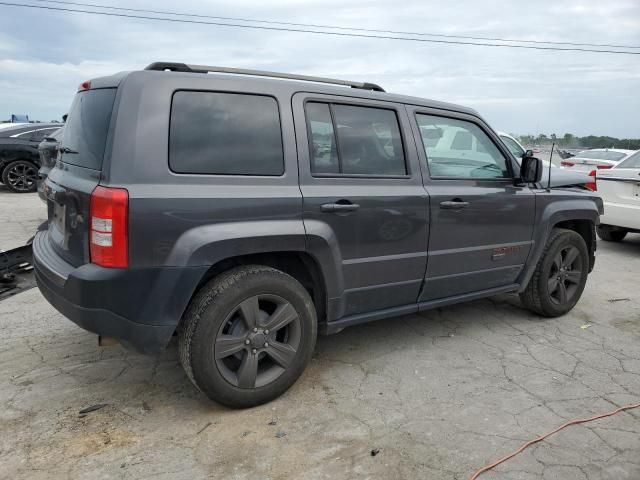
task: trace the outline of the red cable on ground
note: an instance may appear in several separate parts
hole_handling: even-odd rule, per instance
[[[587,418],[571,420],[565,423],[553,430],[525,443],[519,449],[495,462],[485,466],[478,470],[469,480],[475,480],[482,474],[517,455],[531,445],[541,441],[553,434],[570,425],[584,423],[606,417],[612,416],[622,411],[640,407],[640,403],[637,403],[621,407],[613,411],[595,416]]]

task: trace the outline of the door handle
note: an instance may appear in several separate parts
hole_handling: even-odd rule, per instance
[[[321,204],[320,208],[322,212],[333,213],[349,212],[357,210],[360,208],[360,204],[347,203],[330,203],[326,204]]]
[[[440,203],[440,208],[445,209],[450,209],[457,210],[465,208],[469,206],[469,202],[467,202],[459,200],[454,200],[450,201],[444,201]]]

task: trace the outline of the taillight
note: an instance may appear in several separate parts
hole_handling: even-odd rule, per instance
[[[575,165],[575,163],[563,160],[562,162],[561,160],[561,166],[564,166],[571,167]]]
[[[599,165],[598,164],[597,169],[611,169],[612,167],[612,165]]]
[[[105,267],[114,268],[128,268],[128,193],[125,189],[97,186],[91,194],[90,213],[90,227],[89,231],[90,241],[90,258],[92,263]]]
[[[78,92],[86,90],[89,90],[91,87],[91,82],[89,81],[85,81],[81,83],[80,84],[78,87]]]
[[[596,175],[597,171],[598,170],[591,170],[588,175],[593,178],[593,180],[595,181],[586,183],[585,186],[588,189],[592,191],[597,191]]]

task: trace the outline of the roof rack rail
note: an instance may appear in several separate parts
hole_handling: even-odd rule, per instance
[[[385,92],[385,90],[377,84],[365,82],[357,82],[321,77],[257,70],[235,68],[214,66],[198,65],[168,62],[154,62],[147,66],[144,70],[169,71],[195,73],[207,73],[211,72],[248,75],[307,81],[330,84],[341,85],[359,89]]]

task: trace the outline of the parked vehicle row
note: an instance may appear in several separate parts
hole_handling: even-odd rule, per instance
[[[38,123],[36,124],[7,124],[11,126],[0,129],[0,178],[3,184],[12,191],[18,193],[35,192],[37,188],[38,172],[40,165],[38,146],[42,140],[60,128],[61,124],[52,124]]]
[[[623,149],[592,149],[579,152],[573,157],[561,161],[561,166],[567,169],[573,169],[588,172],[594,169],[604,169],[611,168],[631,156],[636,151]]]
[[[568,186],[575,186],[583,188],[587,188],[587,186],[592,180],[586,173],[566,170],[546,162],[543,163],[544,169],[542,175],[542,180],[543,184],[553,187]],[[536,154],[531,150],[527,150],[512,136],[503,132],[498,132],[501,139],[520,164],[521,159],[527,156],[532,156]]]
[[[476,111],[461,106],[386,93],[376,84],[265,72],[158,62],[141,71],[127,72],[83,82],[73,102],[60,143],[58,159],[44,183],[49,215],[47,229],[37,233],[33,245],[35,275],[41,292],[54,307],[83,328],[145,352],[161,351],[177,331],[181,363],[192,382],[211,399],[237,408],[258,405],[279,396],[295,382],[311,358],[317,333],[335,333],[348,326],[507,292],[518,292],[525,307],[543,316],[561,316],[577,304],[595,260],[595,229],[603,204],[596,194],[572,186],[544,189],[542,161],[527,155],[517,161],[501,140]]]

